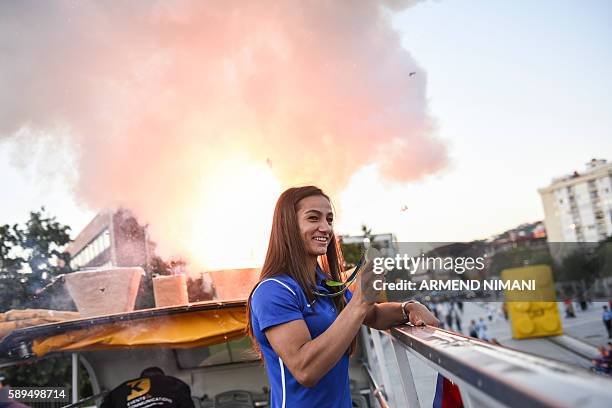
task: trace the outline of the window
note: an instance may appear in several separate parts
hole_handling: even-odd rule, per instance
[[[108,230],[105,230],[102,235],[103,248],[105,249],[110,247],[110,234]]]
[[[177,349],[176,352],[179,367],[184,368],[189,368],[206,367],[225,364],[254,361],[258,361],[258,356],[252,351],[252,343],[249,337],[243,337],[243,338],[224,343],[201,348],[189,349]]]
[[[72,269],[78,269],[83,266],[89,263],[108,248],[110,247],[110,234],[107,228],[99,234],[89,243],[77,254],[73,258],[71,264]]]

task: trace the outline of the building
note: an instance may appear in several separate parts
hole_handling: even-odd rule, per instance
[[[71,256],[71,268],[75,270],[90,268],[133,266],[140,266],[144,268],[148,265],[152,249],[147,237],[146,228],[138,224],[137,220],[129,210],[120,209],[115,211],[104,211],[99,213],[77,236],[67,249]]]
[[[598,242],[612,235],[612,163],[608,163],[604,160],[592,159],[586,166],[586,170],[582,173],[575,172],[572,174],[554,179],[549,186],[538,190],[541,196],[545,215],[545,226],[549,242]]]
[[[216,298],[215,291],[215,283],[211,278],[215,274],[195,273],[190,273],[187,264],[182,260],[166,262],[155,254],[155,243],[150,240],[147,231],[147,227],[140,225],[132,212],[124,208],[113,211],[108,210],[98,213],[67,248],[71,256],[71,267],[74,271],[93,268],[130,267],[137,266],[142,267],[147,274],[147,278],[142,281],[136,305],[136,309],[153,307],[152,285],[150,279],[158,274],[164,275],[171,274],[184,274],[188,276],[187,284],[188,298],[190,302],[204,301]],[[228,290],[220,291],[222,295],[233,297],[240,297],[236,294],[250,293],[240,285],[235,285]],[[222,278],[218,280],[225,282]]]
[[[384,234],[372,234],[369,243],[371,245],[380,251],[382,256],[389,257],[393,257],[397,252],[396,244],[396,240],[395,236],[391,233],[386,233]],[[366,241],[366,237],[362,235],[354,236],[344,235],[339,237],[342,244],[354,244],[363,245]]]
[[[487,244],[487,255],[492,256],[498,253],[507,251],[518,248],[527,247],[533,249],[547,249],[547,234],[544,223],[540,221],[529,223],[525,223],[504,232],[496,235],[486,240]]]

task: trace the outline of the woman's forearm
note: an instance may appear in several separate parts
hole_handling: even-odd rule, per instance
[[[404,323],[407,323],[402,312],[402,303],[394,302],[387,302],[373,305],[365,318],[364,323],[365,324],[372,328],[380,330],[386,330]]]
[[[299,350],[300,356],[298,371],[301,378],[300,383],[308,387],[314,386],[340,359],[344,353],[346,353],[351,343],[355,337],[361,326],[368,308],[368,305],[355,299],[355,301],[351,300],[338,316],[332,325],[321,335],[305,343]]]
[[[409,322],[405,319],[408,317],[410,322],[415,325],[426,325],[438,326],[440,321],[423,305],[415,301],[413,302],[406,302],[405,307],[406,316],[402,311],[402,307],[403,303],[391,302],[375,304],[365,317],[364,324],[375,329],[382,330],[386,330],[391,328]]]

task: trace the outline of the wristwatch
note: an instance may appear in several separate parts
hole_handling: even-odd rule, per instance
[[[401,305],[402,315],[405,322],[406,324],[409,320],[409,312],[407,312],[406,307],[407,304],[415,303],[419,304],[421,303],[416,300],[410,300],[403,302]]]

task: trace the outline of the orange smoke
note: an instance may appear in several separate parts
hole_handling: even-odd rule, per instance
[[[0,5],[1,41],[11,59],[0,66],[0,135],[11,135],[25,128],[64,136],[68,134],[78,155],[77,196],[93,208],[120,204],[133,210],[149,227],[163,254],[182,255],[209,268],[248,266],[260,262],[267,242],[272,207],[279,192],[287,185],[314,183],[333,194],[341,191],[352,174],[365,165],[377,164],[386,178],[396,181],[415,180],[446,165],[446,149],[432,135],[432,122],[427,113],[425,95],[426,77],[392,30],[388,14],[413,2],[333,1],[303,2],[251,1],[229,2],[176,1],[110,3],[106,2],[5,2]]]

